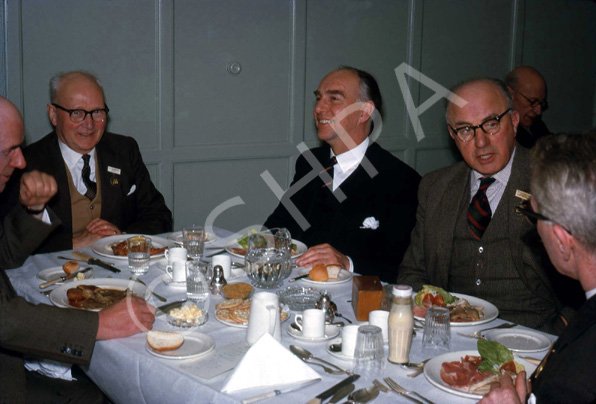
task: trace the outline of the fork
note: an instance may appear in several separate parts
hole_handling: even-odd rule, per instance
[[[384,378],[384,380],[389,386],[392,390],[401,395],[411,400],[421,404],[425,404],[417,400],[410,396],[413,395],[431,404],[435,404],[435,403],[427,399],[421,395],[415,392],[411,392],[405,389],[394,381],[394,380],[389,377]]]
[[[421,374],[424,370],[424,365],[431,359],[429,358],[428,358],[419,363],[417,367],[416,371],[407,374],[407,376],[412,378],[416,377]]]
[[[152,290],[149,291],[159,300],[163,302],[167,302],[167,299],[156,293]],[[132,276],[128,279],[138,282],[147,287],[147,284],[143,281],[135,277]]]
[[[517,326],[517,324],[515,323],[505,323],[498,326],[493,327],[484,329],[478,330],[469,334],[465,334],[458,332],[459,335],[466,337],[474,338],[479,339],[482,337],[481,334],[482,332],[495,329],[511,328]]]
[[[377,379],[375,379],[374,378],[373,383],[377,388],[378,389],[384,393],[387,393],[391,390],[386,386],[383,383]]]

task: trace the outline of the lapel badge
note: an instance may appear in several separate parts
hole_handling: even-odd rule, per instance
[[[522,203],[523,202],[527,201],[531,198],[531,194],[528,193],[520,190],[516,190],[515,197],[520,198]]]
[[[121,174],[121,169],[109,166],[108,165],[107,170],[108,172],[112,174],[111,179],[110,177],[110,182],[112,186],[117,186],[119,183],[119,179],[115,176]]]

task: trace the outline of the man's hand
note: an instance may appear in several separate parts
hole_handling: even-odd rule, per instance
[[[47,174],[39,171],[31,171],[23,174],[20,181],[20,191],[19,200],[20,204],[34,210],[42,210],[46,204],[57,192],[57,183],[53,176]]]
[[[85,231],[77,237],[73,237],[72,241],[73,245],[73,249],[77,249],[91,246],[96,241],[104,237],[104,236],[99,234],[95,234]]]
[[[526,382],[526,372],[522,371],[517,376],[515,386],[513,384],[510,377],[507,375],[502,375],[498,383],[491,384],[490,392],[477,404],[520,404],[526,402],[527,389]]]
[[[349,271],[350,266],[348,257],[344,255],[329,244],[321,244],[309,248],[296,262],[298,265],[306,267],[313,266],[318,263],[323,263],[327,265],[337,264]]]
[[[91,221],[87,224],[86,229],[89,233],[102,236],[102,237],[116,235],[121,233],[117,226],[103,219],[97,218]]]
[[[96,340],[102,340],[126,337],[140,332],[144,332],[151,329],[155,318],[154,315],[155,307],[149,304],[143,299],[139,297],[128,297],[113,305],[99,312],[99,325]]]

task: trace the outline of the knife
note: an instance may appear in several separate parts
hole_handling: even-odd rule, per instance
[[[294,282],[301,279],[305,278],[309,276],[309,274],[308,273],[303,275],[290,279],[289,282]]]
[[[307,404],[320,404],[344,386],[352,383],[360,378],[360,375],[355,374],[346,378],[332,387],[317,396],[306,403]]]
[[[336,392],[328,403],[333,404],[337,403],[342,399],[347,396],[355,389],[355,385],[353,383],[343,387]]]
[[[91,267],[87,267],[87,268],[73,272],[71,274],[60,277],[43,283],[39,285],[39,289],[44,289],[59,282],[65,281],[71,279],[75,277],[80,273],[84,273],[92,269]]]
[[[96,258],[94,258],[90,255],[83,252],[77,251],[73,251],[71,254],[75,257],[84,261],[91,265],[96,265],[109,270],[113,272],[117,273],[121,272],[120,269],[113,267],[113,265],[109,263],[104,262]]]
[[[182,301],[178,301],[167,304],[157,307],[156,311],[155,312],[155,316],[158,316],[166,313],[168,310],[179,307],[187,301],[188,300],[180,300]]]
[[[270,398],[274,397],[278,395],[294,391],[303,388],[320,381],[321,379],[317,378],[317,379],[312,380],[295,385],[287,387],[281,389],[277,389],[270,392],[247,398],[242,400],[242,404],[250,404]]]

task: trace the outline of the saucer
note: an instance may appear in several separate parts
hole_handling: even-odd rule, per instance
[[[341,345],[342,339],[338,338],[334,340],[327,344],[326,349],[327,353],[336,358],[345,361],[352,361],[355,359],[354,356],[348,356],[344,354],[341,352],[335,352],[331,351],[330,346],[331,345],[340,343]]]
[[[325,325],[325,335],[321,337],[307,337],[303,336],[301,331],[295,329],[290,325],[287,329],[288,334],[300,341],[307,342],[316,342],[325,341],[329,339],[334,338],[340,333],[340,327],[333,325]]]
[[[166,275],[162,278],[165,285],[170,287],[177,288],[182,288],[186,289],[186,281],[180,282],[176,282],[172,280],[172,278],[167,275]]]

